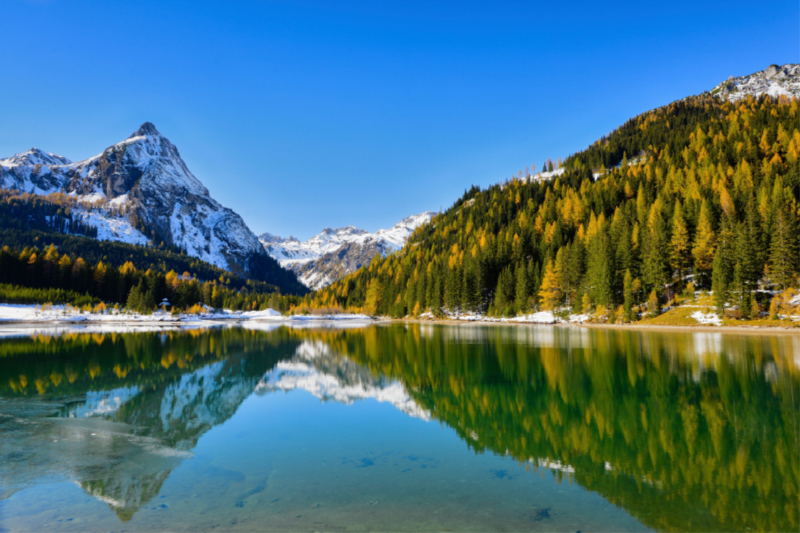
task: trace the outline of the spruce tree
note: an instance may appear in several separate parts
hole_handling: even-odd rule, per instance
[[[633,301],[633,279],[630,270],[626,270],[624,278],[624,318],[625,322],[633,322],[633,313],[632,309]]]
[[[770,275],[774,283],[783,290],[789,287],[793,282],[797,274],[799,260],[798,255],[798,232],[796,218],[786,206],[780,206],[773,227],[770,251]]]
[[[528,283],[527,270],[525,264],[522,263],[517,266],[516,273],[516,309],[519,314],[525,314],[528,310],[528,299],[529,295],[528,288]]]
[[[728,288],[728,280],[726,276],[722,254],[717,254],[714,259],[712,274],[712,289],[715,306],[717,312],[721,317],[724,316],[724,307],[727,300]]]

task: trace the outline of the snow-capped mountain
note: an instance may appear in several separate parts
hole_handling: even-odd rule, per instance
[[[711,94],[730,101],[736,101],[751,95],[756,97],[765,94],[774,97],[784,95],[789,97],[800,96],[800,64],[786,64],[782,66],[772,64],[764,70],[745,76],[736,77],[732,76],[711,90]]]
[[[350,226],[335,229],[327,228],[317,235],[306,241],[302,242],[293,237],[283,238],[266,233],[261,235],[259,239],[266,251],[284,267],[292,270],[297,273],[301,282],[313,289],[320,289],[365,265],[377,254],[386,255],[402,248],[415,229],[429,222],[436,212],[425,212],[405,218],[391,228],[378,230],[375,234]]]
[[[75,163],[63,157],[36,149],[0,160],[0,187],[39,194],[63,192],[84,203],[84,208],[77,210],[87,223],[98,228],[98,238],[140,244],[163,241],[183,248],[188,254],[227,270],[242,274],[251,274],[254,259],[270,261],[258,240],[238,214],[224,207],[211,197],[205,186],[190,172],[175,146],[150,123],[145,123],[127,139],[108,148],[98,155]]]

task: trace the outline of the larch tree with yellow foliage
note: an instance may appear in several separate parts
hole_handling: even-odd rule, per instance
[[[550,260],[546,265],[539,293],[539,298],[544,310],[553,310],[560,303],[561,297],[561,285],[559,273],[555,267],[554,261]]]

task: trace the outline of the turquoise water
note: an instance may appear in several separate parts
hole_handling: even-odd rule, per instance
[[[2,491],[0,528],[13,531],[485,531],[798,530],[798,336],[758,337],[720,334],[613,332],[565,328],[470,327],[395,325],[358,328],[255,331],[233,328],[187,332],[19,337],[0,341],[0,446]]]

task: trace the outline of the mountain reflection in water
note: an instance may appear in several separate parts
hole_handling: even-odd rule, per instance
[[[60,480],[76,481],[85,492],[109,505],[125,522],[156,497],[173,470],[188,458],[204,433],[230,419],[247,397],[303,388],[324,401],[348,403],[367,398],[390,403],[409,416],[445,423],[475,452],[509,456],[529,470],[546,469],[600,495],[651,528],[683,531],[798,530],[800,507],[800,406],[799,337],[792,335],[759,336],[698,332],[653,332],[542,327],[452,327],[409,324],[346,329],[276,329],[269,331],[223,328],[162,333],[41,335],[0,340],[0,475],[3,500],[28,487]]]

